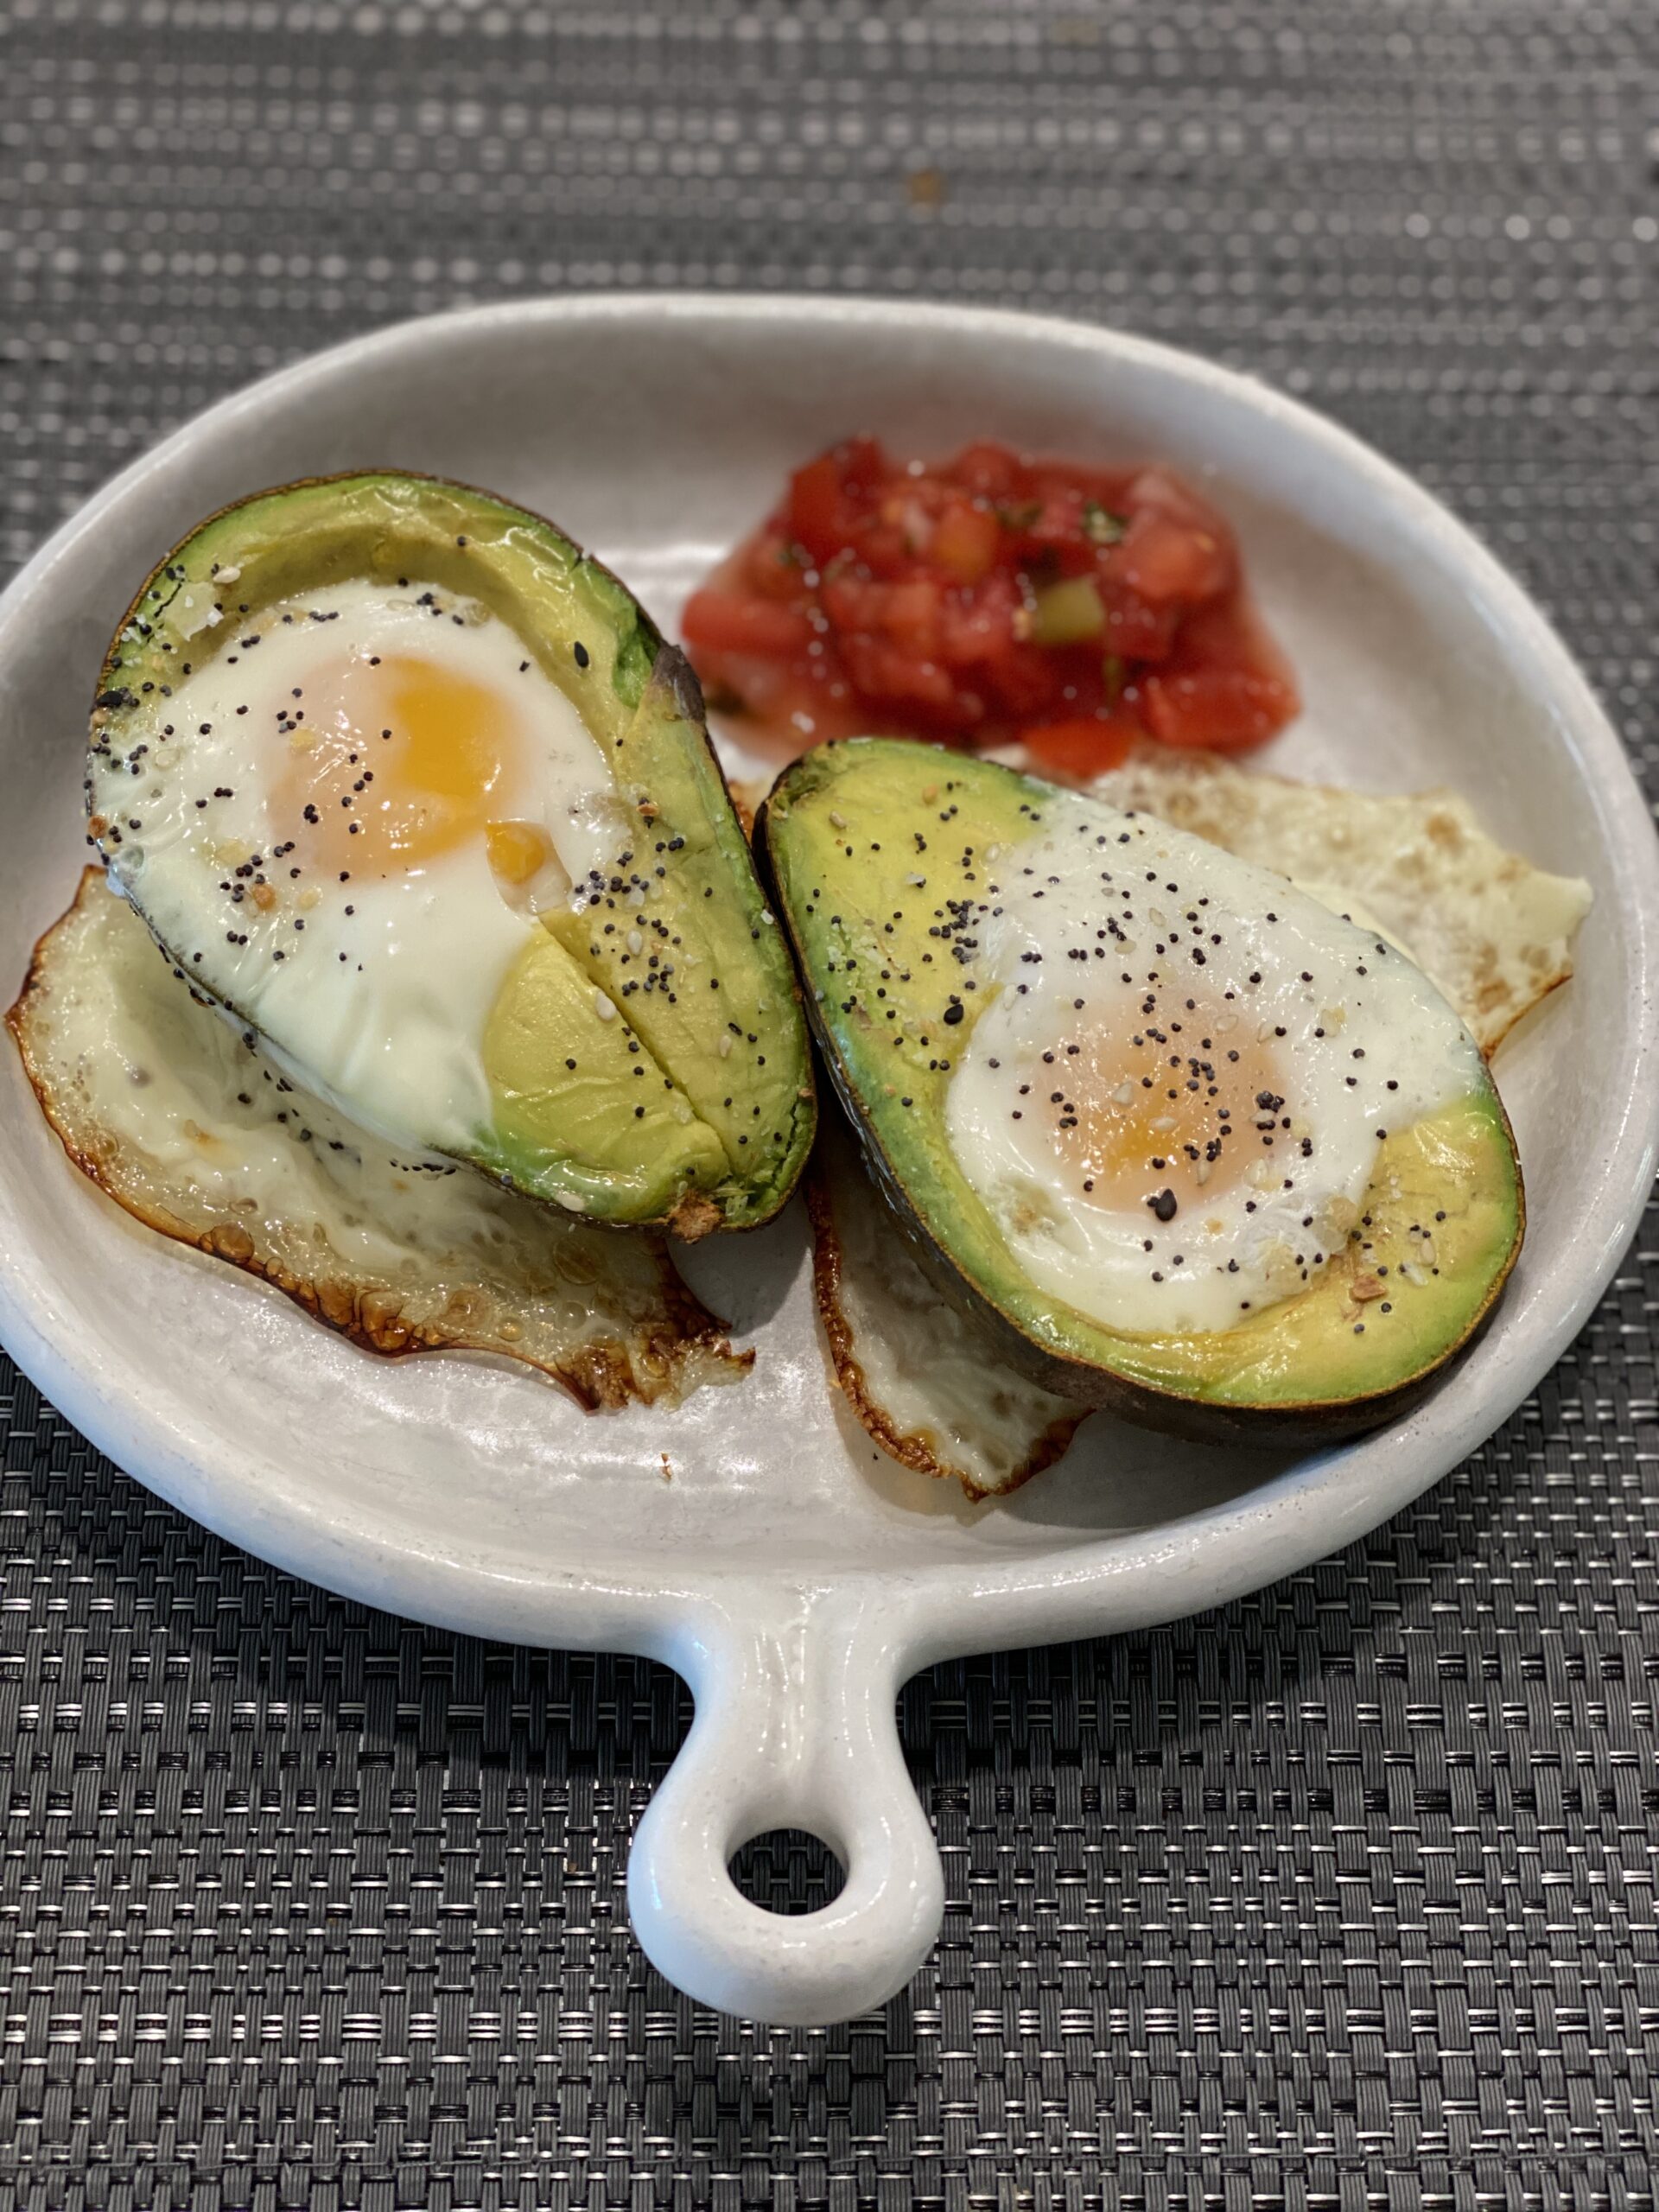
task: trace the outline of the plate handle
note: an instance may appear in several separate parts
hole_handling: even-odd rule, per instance
[[[693,1998],[731,2014],[779,2025],[817,2025],[843,2020],[883,2003],[905,1985],[931,1948],[943,1917],[943,1878],[937,1845],[902,1757],[894,1716],[901,1650],[861,1610],[803,1593],[795,1610],[766,1617],[746,1606],[709,1616],[664,1654],[690,1681],[696,1708],[689,1739],[639,1825],[630,1859],[627,1887],[632,1926],[652,1963]],[[809,1830],[830,1847],[847,1871],[844,1888],[829,1905],[805,1916],[775,1915],[745,1898],[728,1872],[733,1853],[752,1837],[782,1827]]]

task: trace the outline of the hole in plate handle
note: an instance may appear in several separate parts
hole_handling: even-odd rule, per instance
[[[841,1894],[847,1878],[845,1866],[827,1841],[802,1828],[773,1828],[753,1836],[734,1853],[728,1867],[733,1883],[743,1897],[765,1910],[787,1918],[822,1911]]]

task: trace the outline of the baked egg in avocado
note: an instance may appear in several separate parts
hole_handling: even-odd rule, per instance
[[[545,521],[486,493],[429,478],[373,473],[296,484],[242,500],[193,531],[148,578],[110,648],[92,717],[88,777],[89,824],[112,878],[194,988],[257,1033],[297,1082],[392,1144],[466,1162],[594,1222],[666,1227],[684,1236],[765,1222],[791,1193],[811,1144],[815,1103],[794,976],[706,734],[696,679],[619,582]]]
[[[1328,1436],[1370,1426],[1412,1401],[1482,1325],[1514,1262],[1523,1226],[1522,1185],[1510,1130],[1478,1046],[1432,983],[1397,950],[1256,867],[1191,835],[974,758],[901,741],[859,740],[819,748],[785,770],[757,827],[823,1050],[877,1177],[944,1294],[992,1323],[1009,1363],[1062,1395],[1196,1435]]]

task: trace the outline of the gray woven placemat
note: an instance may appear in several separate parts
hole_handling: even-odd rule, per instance
[[[945,1851],[950,1908],[938,1953],[884,2013],[825,2032],[766,2034],[693,2008],[646,1968],[625,1924],[627,1837],[687,1722],[680,1686],[658,1668],[499,1649],[409,1625],[327,1596],[218,1543],[114,1471],[0,1365],[5,1608],[0,1615],[0,2202],[33,2207],[798,2207],[1576,2208],[1652,2206],[1659,2017],[1655,1234],[1651,1224],[1583,1339],[1527,1408],[1463,1470],[1362,1546],[1224,1611],[1152,1634],[938,1669],[905,1693],[905,1736]],[[1654,659],[1656,86],[1653,0],[1056,0],[1056,4],[506,5],[482,0],[0,0],[0,563],[15,563],[110,471],[200,404],[258,372],[369,325],[463,300],[623,284],[846,288],[1058,308],[1186,342],[1308,395],[1413,468],[1489,537],[1551,607],[1659,790]],[[810,1853],[753,1849],[753,1892],[798,1909],[823,1893]]]

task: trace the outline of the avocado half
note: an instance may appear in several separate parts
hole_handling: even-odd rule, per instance
[[[261,612],[302,594],[365,581],[456,594],[498,618],[571,702],[611,768],[624,809],[610,893],[584,912],[543,913],[543,926],[492,1013],[485,1046],[495,1111],[466,1143],[434,1142],[416,1126],[380,1134],[454,1158],[594,1223],[667,1230],[685,1238],[763,1224],[790,1197],[810,1152],[817,1119],[810,1059],[795,976],[707,733],[696,677],[620,582],[546,519],[475,488],[409,473],[373,472],[298,481],[239,500],[200,524],[155,566],[120,625],[103,666],[92,717],[87,780],[89,828],[112,876],[200,994],[264,1036],[305,1084],[304,1036],[274,1035],[243,1005],[223,947],[183,952],[156,911],[155,875],[130,836],[135,776],[156,790],[171,748],[150,741],[181,680],[257,631]],[[652,862],[652,909],[685,972],[714,980],[708,992],[642,990],[628,972],[626,884],[635,847]],[[648,1114],[626,1079],[652,1069]],[[598,904],[618,908],[618,925],[605,931]]]
[[[756,842],[807,988],[809,1018],[836,1088],[849,1109],[870,1170],[943,1297],[988,1325],[1008,1363],[1057,1393],[1155,1427],[1205,1440],[1313,1442],[1370,1427],[1411,1405],[1478,1333],[1492,1310],[1522,1243],[1524,1198],[1511,1131],[1483,1062],[1468,1097],[1382,1141],[1358,1225],[1308,1287],[1224,1331],[1145,1336],[1109,1329],[1033,1283],[951,1151],[944,1112],[950,1070],[999,987],[962,932],[950,946],[951,902],[983,899],[968,862],[992,849],[1009,866],[1054,788],[977,758],[910,742],[868,738],[821,747],[780,775],[757,822]],[[1414,1265],[1423,1223],[1433,1222],[1434,1271]]]

